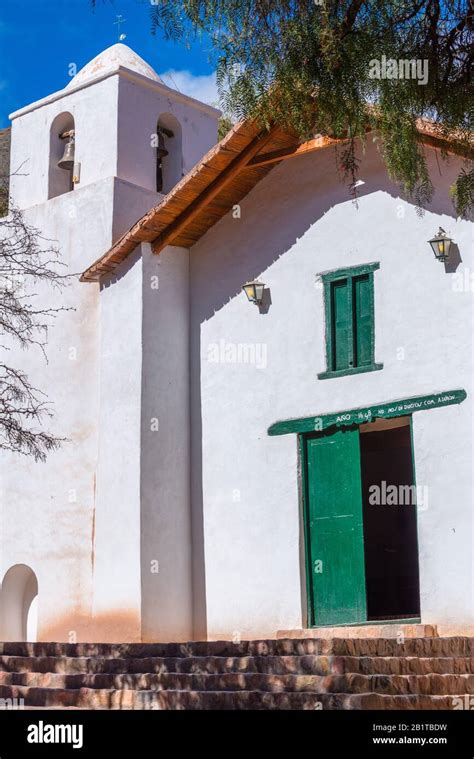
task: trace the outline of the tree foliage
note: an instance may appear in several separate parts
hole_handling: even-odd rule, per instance
[[[218,126],[218,138],[219,140],[223,139],[230,130],[232,128],[233,124],[232,120],[228,116],[224,115],[219,119]]]
[[[356,142],[366,140],[367,129],[376,129],[383,157],[392,178],[401,183],[407,195],[421,206],[428,201],[433,191],[416,125],[418,117],[430,119],[438,125],[442,135],[455,134],[460,150],[468,157],[472,146],[473,95],[472,86],[474,0],[155,0],[151,10],[153,29],[162,29],[168,38],[189,40],[195,34],[208,34],[214,50],[220,92],[224,110],[235,118],[251,117],[259,119],[264,126],[273,123],[294,129],[302,139],[318,133],[347,137],[348,141],[338,154],[340,165],[353,184],[357,176],[358,164]],[[467,162],[452,191],[457,213],[466,216],[472,209],[473,164]],[[376,70],[376,65],[391,60],[414,63],[395,77],[393,69]]]

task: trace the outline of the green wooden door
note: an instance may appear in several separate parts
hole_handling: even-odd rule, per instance
[[[365,577],[359,431],[356,426],[313,437],[306,438],[306,473],[308,577],[310,586],[311,622],[315,626],[359,623],[366,621],[366,596]]]

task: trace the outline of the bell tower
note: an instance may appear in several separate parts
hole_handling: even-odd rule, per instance
[[[165,85],[153,69],[127,46],[119,43],[101,53],[78,72],[65,88],[12,114],[11,191],[14,202],[21,208],[27,208],[63,194],[115,177],[150,193],[166,193],[185,175],[216,142],[219,111]]]

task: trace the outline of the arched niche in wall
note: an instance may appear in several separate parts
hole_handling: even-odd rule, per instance
[[[171,113],[165,113],[160,115],[157,124],[157,134],[158,138],[157,142],[156,169],[156,191],[166,194],[180,181],[183,175],[182,140],[182,132],[180,123]],[[161,153],[162,148],[168,153],[164,157]]]
[[[3,580],[0,595],[0,639],[4,641],[26,641],[35,642],[37,637],[37,607],[38,585],[36,575],[30,567],[24,564],[18,564],[11,567],[6,573]]]
[[[75,129],[74,119],[71,113],[65,112],[55,117],[51,125],[50,134],[49,168],[48,183],[48,198],[52,198],[73,190],[72,174],[72,170],[68,170],[58,167],[58,162],[63,156],[68,139],[60,136]]]

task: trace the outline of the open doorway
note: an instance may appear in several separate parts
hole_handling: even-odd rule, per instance
[[[414,478],[410,421],[408,417],[360,426],[361,484],[362,490],[367,620],[379,620],[417,618],[420,612],[416,493]]]
[[[410,417],[401,417],[394,419],[379,419],[367,424],[345,426],[305,435],[303,442],[303,459],[306,555],[309,603],[309,624],[313,626],[351,625],[386,620],[418,619],[420,614],[416,492],[414,478]]]

